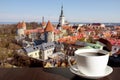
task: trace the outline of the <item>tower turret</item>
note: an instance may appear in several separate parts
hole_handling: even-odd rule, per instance
[[[43,29],[45,29],[46,25],[46,22],[44,21],[44,17],[42,17],[42,23],[41,24]]]
[[[54,28],[51,22],[49,20],[48,22],[44,31],[45,31],[45,42],[53,42],[54,40]]]
[[[23,22],[19,22],[17,25],[17,32],[18,36],[25,36],[24,30],[25,32],[26,28],[26,24],[23,20]]]

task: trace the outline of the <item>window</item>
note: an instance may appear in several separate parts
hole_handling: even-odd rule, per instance
[[[51,50],[48,52],[51,53]]]
[[[30,57],[34,56],[32,55],[31,53]]]
[[[34,54],[37,56],[37,53]]]

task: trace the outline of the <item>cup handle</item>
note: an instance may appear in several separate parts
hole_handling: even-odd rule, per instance
[[[77,67],[73,67],[73,66],[70,61],[71,59],[71,57],[68,58],[68,62],[69,64],[71,69],[75,71],[78,71],[78,68]]]

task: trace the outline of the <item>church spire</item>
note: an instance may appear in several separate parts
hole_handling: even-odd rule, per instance
[[[65,18],[63,14],[63,4],[61,7],[61,13],[59,19],[59,24],[57,25],[57,29],[62,30],[62,27],[65,23]]]
[[[42,18],[42,23],[41,24],[43,28],[43,30],[46,26],[46,22],[44,20],[44,15]]]
[[[42,18],[42,22],[44,22],[44,15]]]
[[[60,17],[64,17],[63,12],[63,4],[61,7],[61,13]]]

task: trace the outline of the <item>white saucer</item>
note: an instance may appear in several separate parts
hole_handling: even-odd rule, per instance
[[[81,71],[76,71],[71,68],[70,69],[71,72],[81,77],[91,79],[98,79],[106,76],[112,73],[113,70],[112,67],[108,66],[107,67],[104,75],[100,76],[92,76],[86,75],[80,72]],[[72,66],[75,67],[76,67],[76,65]]]

